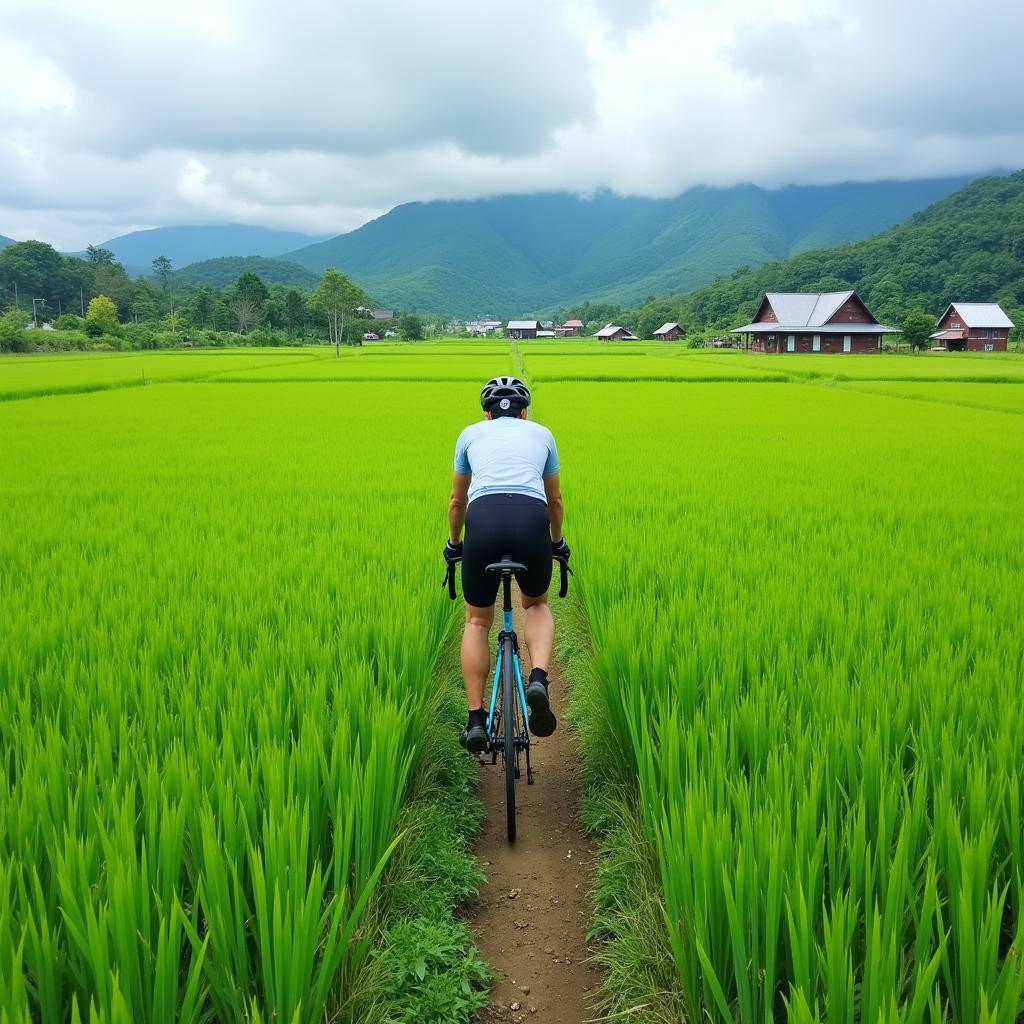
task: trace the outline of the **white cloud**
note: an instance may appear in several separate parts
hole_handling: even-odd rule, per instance
[[[1013,41],[1024,29],[1024,8],[1015,0],[976,0],[969,13],[947,0],[778,0],[770,9],[755,0],[570,0],[554,5],[541,0],[451,0],[440,6],[397,0],[338,5],[302,0],[284,6],[269,0],[179,0],[175,4],[102,0],[84,6],[65,0],[8,0],[0,12],[0,230],[17,237],[30,229],[64,247],[80,247],[129,226],[235,220],[321,232],[346,230],[402,201],[558,189],[586,192],[605,187],[632,194],[665,197],[695,184],[820,182],[965,173],[1024,164],[1024,92],[1015,83]]]

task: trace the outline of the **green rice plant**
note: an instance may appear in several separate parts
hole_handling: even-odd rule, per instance
[[[1024,588],[1024,494],[1012,467],[1020,463],[1024,435],[1000,414],[799,384],[718,385],[697,390],[668,384],[589,384],[587,416],[580,415],[571,383],[537,387],[538,414],[559,436],[578,586],[593,635],[588,703],[575,714],[605,724],[584,736],[615,777],[635,779],[634,807],[659,871],[664,922],[686,1018],[719,1022],[1016,1020],[1022,1010],[1020,804],[1024,765],[1019,743],[1024,711],[1016,693],[1024,652],[1015,602]]]
[[[157,382],[184,381],[214,378],[221,374],[273,367],[283,374],[285,366],[298,366],[311,361],[319,361],[325,353],[315,349],[250,349],[243,350],[206,350],[73,354],[8,357],[0,362],[0,400],[63,393],[76,393]]]
[[[453,436],[475,414],[475,390],[437,384],[437,407],[411,430],[407,419],[420,404],[417,386],[362,384],[338,403],[334,389],[255,384],[122,389],[0,406],[0,502],[8,513],[0,540],[0,600],[7,616],[0,648],[0,748],[8,784],[0,798],[0,1019],[14,1021],[201,1021],[346,1019],[378,935],[366,925],[366,909],[399,839],[402,807],[430,719],[434,666],[454,613],[436,592],[436,537]]]

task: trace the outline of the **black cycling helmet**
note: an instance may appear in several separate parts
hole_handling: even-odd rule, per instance
[[[517,378],[510,376],[501,376],[490,379],[482,390],[480,398],[483,411],[492,412],[497,409],[507,410],[514,406],[522,409],[530,406],[531,400],[530,392],[524,383]],[[506,400],[506,404],[502,405],[502,400]]]

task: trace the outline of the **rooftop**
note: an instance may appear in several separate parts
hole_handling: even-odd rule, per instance
[[[947,308],[940,319],[944,319],[950,309],[954,309],[959,315],[968,328],[1011,328],[1015,326],[998,303],[975,303],[953,302]]]

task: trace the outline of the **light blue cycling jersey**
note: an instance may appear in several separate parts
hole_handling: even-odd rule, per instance
[[[457,440],[454,461],[454,472],[472,475],[468,496],[469,503],[479,496],[495,493],[523,494],[546,500],[542,477],[559,473],[559,461],[553,434],[545,427],[533,421],[509,417],[476,422],[464,429]]]

